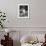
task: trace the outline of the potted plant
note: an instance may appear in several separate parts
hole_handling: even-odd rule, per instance
[[[0,11],[0,27],[3,28],[4,28],[4,23],[6,19],[6,16],[4,12]]]

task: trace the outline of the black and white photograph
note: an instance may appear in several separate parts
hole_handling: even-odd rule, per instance
[[[19,4],[18,7],[18,17],[21,18],[29,18],[29,5],[27,4]]]

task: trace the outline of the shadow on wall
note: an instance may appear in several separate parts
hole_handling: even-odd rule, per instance
[[[14,40],[13,41],[13,46],[21,46],[21,45],[20,41]]]

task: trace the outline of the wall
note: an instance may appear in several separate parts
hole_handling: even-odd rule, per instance
[[[0,8],[1,10],[6,12],[7,17],[8,21],[6,25],[6,27],[46,27],[46,6],[45,3],[46,5],[46,0],[23,0],[25,1],[21,0],[6,0],[8,1],[4,0],[0,0]],[[18,12],[18,4],[20,4],[21,3],[28,3],[29,5],[29,17],[30,15],[29,19],[27,18],[25,19],[21,18],[17,18]],[[20,23],[21,23],[21,24],[20,25]]]
[[[27,35],[35,37],[34,36],[36,37],[37,35],[37,38],[41,41],[45,41],[40,39],[43,39],[46,32],[46,31],[15,31],[11,30],[13,31],[9,32],[9,36],[13,39],[13,46],[20,46],[21,45],[20,41],[23,36],[29,36]],[[4,32],[0,31],[0,42],[1,44],[1,39],[5,40],[3,39],[5,39],[4,36],[5,35],[7,35],[7,33],[3,31]],[[38,36],[39,36],[39,37],[38,38]]]
[[[29,32],[33,31],[46,31],[46,0],[0,0],[0,9],[5,12],[6,12],[7,18],[8,21],[5,23],[5,26],[9,28],[7,29],[11,29],[13,32],[13,30],[16,31],[23,31],[21,32],[20,32],[21,34],[19,35],[23,34],[21,35],[25,34],[26,33],[27,34],[29,30]],[[29,19],[27,18],[25,19],[21,18],[17,18],[18,14],[18,4],[20,4],[21,3],[28,3],[29,5],[29,15],[30,15]],[[27,31],[25,33],[22,32],[24,31]],[[16,33],[16,35],[17,35],[17,34]],[[46,32],[45,32],[45,33],[46,33]]]

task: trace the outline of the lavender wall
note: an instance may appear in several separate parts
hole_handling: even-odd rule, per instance
[[[21,35],[20,33],[20,38],[21,36],[22,35],[24,34],[23,31],[26,31],[26,35],[28,32],[35,31],[45,31],[46,34],[46,7],[45,3],[46,5],[46,0],[0,0],[0,10],[4,11],[5,13],[6,11],[7,19],[9,21],[5,22],[5,26],[9,28],[7,29],[11,29],[13,31],[20,31]],[[29,19],[25,18],[27,19],[20,18],[17,18],[18,14],[18,4],[20,4],[21,3],[28,3],[29,5],[29,17],[30,15]],[[18,35],[16,34],[17,39],[18,37]]]
[[[3,11],[5,11],[9,22],[7,22],[5,26],[8,27],[46,27],[46,7],[45,3],[46,5],[46,0],[6,0],[8,1],[4,0],[0,0],[0,9]],[[28,18],[26,19],[16,17],[18,16],[18,4],[22,4],[20,3],[25,3],[23,4],[28,3],[29,5],[29,16],[30,16],[28,20]],[[20,23],[21,23],[21,24],[20,25]]]
[[[12,30],[11,32],[9,32],[10,33],[10,36],[13,39],[13,46],[20,46],[22,44],[20,43],[21,38],[26,35],[30,35],[30,36],[33,35],[34,36],[34,35],[37,35],[37,38],[40,35],[40,37],[39,40],[41,41],[40,39],[43,38],[44,35],[45,35],[46,31],[17,31],[17,30]],[[6,32],[0,32],[0,41],[1,41],[1,39],[6,39],[4,38],[4,35],[6,35]],[[1,43],[1,42],[0,43]]]

